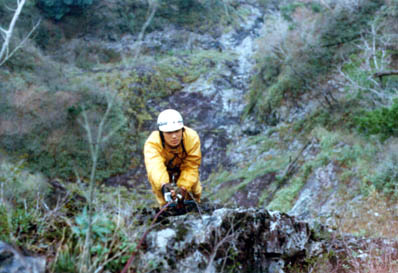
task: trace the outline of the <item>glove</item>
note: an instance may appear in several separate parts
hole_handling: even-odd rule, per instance
[[[163,184],[161,189],[164,198],[167,203],[172,202],[173,202],[174,196],[175,196],[175,192],[173,187],[170,183],[167,183]]]

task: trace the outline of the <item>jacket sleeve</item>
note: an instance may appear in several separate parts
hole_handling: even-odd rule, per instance
[[[160,191],[163,183],[169,183],[169,176],[165,165],[164,160],[161,154],[161,148],[158,143],[151,141],[151,136],[146,142],[144,146],[144,150],[145,164],[149,181],[154,191]]]
[[[191,192],[194,185],[199,182],[199,169],[201,162],[201,158],[200,141],[199,137],[195,131],[191,144],[187,147],[187,156],[183,162],[181,166],[181,173],[177,183],[178,187],[183,187],[190,192]]]

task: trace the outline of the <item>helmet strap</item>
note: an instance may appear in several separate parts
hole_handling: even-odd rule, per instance
[[[162,144],[162,147],[165,148],[165,141],[164,137],[163,132],[159,130],[161,140]]]

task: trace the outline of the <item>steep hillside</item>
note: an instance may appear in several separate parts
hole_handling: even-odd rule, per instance
[[[188,0],[153,1],[135,0],[60,1],[39,0],[27,2],[17,22],[11,45],[13,49],[40,20],[39,26],[24,44],[0,69],[0,240],[46,256],[48,272],[75,272],[83,270],[84,236],[89,218],[85,206],[94,210],[92,266],[105,266],[105,272],[119,272],[136,246],[134,242],[146,225],[131,216],[133,211],[156,206],[146,177],[142,153],[143,143],[151,131],[156,129],[155,120],[161,110],[171,107],[182,112],[185,124],[199,131],[202,147],[201,179],[204,188],[203,201],[221,206],[259,208],[286,213],[311,223],[312,228],[323,223],[335,231],[357,236],[397,238],[397,161],[397,119],[398,53],[397,44],[398,2],[394,0],[284,1],[262,0]],[[0,1],[0,27],[7,28],[13,15],[6,1]],[[138,270],[151,271],[149,260]]]

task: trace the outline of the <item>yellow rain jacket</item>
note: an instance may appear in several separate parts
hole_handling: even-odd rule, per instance
[[[145,142],[144,149],[145,164],[149,181],[152,187],[152,190],[160,206],[163,206],[166,202],[162,194],[161,189],[162,185],[166,183],[171,183],[169,171],[176,168],[181,171],[177,181],[177,186],[184,188],[192,194],[196,201],[200,201],[202,189],[199,179],[199,168],[201,161],[200,139],[196,131],[188,127],[184,126],[184,130],[181,144],[176,148],[169,147],[165,144],[163,145],[159,131],[153,131]]]

